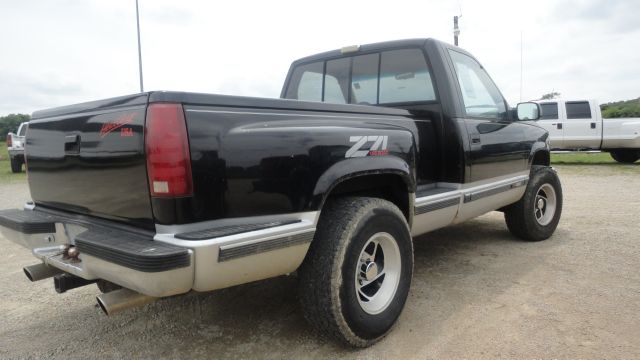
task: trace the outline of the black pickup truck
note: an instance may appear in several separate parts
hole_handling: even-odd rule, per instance
[[[545,240],[555,231],[562,210],[562,192],[558,176],[549,166],[548,132],[526,120],[538,119],[539,105],[525,102],[512,110],[480,63],[465,50],[431,39],[416,39],[349,47],[300,59],[292,64],[279,100],[176,92],[156,91],[34,112],[26,137],[26,158],[31,199],[22,209],[0,211],[0,226],[6,238],[29,248],[40,261],[23,269],[31,281],[52,277],[58,293],[96,282],[102,293],[97,300],[107,315],[160,298],[195,291],[209,291],[272,277],[298,272],[303,313],[320,332],[352,346],[368,346],[383,337],[396,321],[406,301],[413,271],[413,237],[496,210],[503,211],[508,229],[517,237],[532,241]]]

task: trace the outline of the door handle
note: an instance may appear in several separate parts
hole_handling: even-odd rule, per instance
[[[562,123],[557,123],[557,129],[562,129],[563,127]]]
[[[67,154],[76,155],[74,154],[79,154],[80,148],[80,137],[77,133],[73,135],[69,135],[65,136],[65,153]]]
[[[476,136],[472,136],[471,139],[471,143],[474,144],[480,144],[481,142],[481,141],[480,137]]]
[[[591,129],[596,129],[596,123],[594,122],[592,122],[590,126],[591,126]]]

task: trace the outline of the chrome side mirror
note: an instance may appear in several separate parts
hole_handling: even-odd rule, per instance
[[[540,113],[541,113],[539,104],[531,102],[525,102],[517,104],[517,112],[518,120],[522,121],[533,120],[538,120],[540,117]]]

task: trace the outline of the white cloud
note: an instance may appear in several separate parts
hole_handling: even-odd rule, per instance
[[[238,1],[220,2],[185,0],[179,2],[164,0],[140,0],[145,90],[178,90],[254,96],[277,97],[291,61],[304,56],[349,45],[405,38],[431,37],[452,41],[452,16],[459,13],[459,1],[335,1],[314,2],[294,1]],[[524,69],[523,100],[535,98],[554,89],[567,97],[599,98],[602,102],[640,97],[636,75],[640,57],[640,24],[633,19],[640,11],[639,3],[631,1],[490,1],[462,2],[460,45],[473,53],[485,66],[510,102],[515,103],[520,99],[520,31],[524,40]],[[134,0],[4,1],[0,0],[0,47],[4,51],[0,61],[0,114],[28,111],[138,92]]]

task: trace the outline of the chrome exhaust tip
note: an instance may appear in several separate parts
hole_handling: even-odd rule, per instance
[[[149,296],[125,288],[113,291],[97,296],[97,301],[100,307],[106,315],[110,316],[124,311],[128,309],[141,306],[156,300],[158,298]]]
[[[23,270],[28,279],[33,282],[45,279],[64,272],[58,269],[47,265],[43,263],[33,265],[29,266],[23,268]]]

